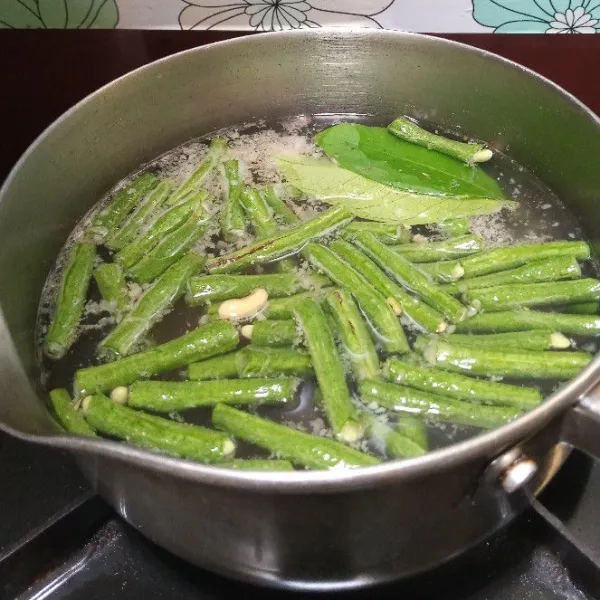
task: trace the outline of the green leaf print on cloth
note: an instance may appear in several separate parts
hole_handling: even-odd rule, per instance
[[[114,29],[119,21],[119,15],[116,0],[0,0],[0,28],[19,29]]]

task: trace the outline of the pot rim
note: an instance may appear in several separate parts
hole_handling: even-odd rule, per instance
[[[386,462],[376,466],[352,470],[273,472],[254,472],[221,468],[157,454],[147,450],[138,449],[119,442],[66,435],[27,434],[0,423],[0,429],[24,440],[65,449],[79,453],[119,460],[163,474],[217,486],[258,492],[303,493],[328,493],[370,488],[434,473],[448,465],[480,458],[484,463],[510,446],[518,443],[576,403],[579,397],[600,381],[600,354],[579,375],[548,397],[538,407],[511,423],[469,439],[415,458]],[[244,36],[212,43],[175,53],[133,70],[108,83],[81,100],[50,124],[33,142],[11,170],[0,190],[0,202],[23,164],[38,145],[83,105],[108,93],[124,79],[134,77],[148,70],[159,68],[164,62],[177,60],[194,53],[209,52],[215,47],[227,45],[244,47],[250,44],[261,43],[265,35],[281,38],[294,37],[319,40],[325,38],[420,38],[438,45],[454,46],[465,52],[478,55],[484,59],[500,62],[513,69],[517,69],[562,96],[564,100],[584,113],[600,132],[600,118],[577,98],[547,78],[520,64],[485,50],[436,36],[389,30],[346,28],[339,27],[316,30],[296,30]]]

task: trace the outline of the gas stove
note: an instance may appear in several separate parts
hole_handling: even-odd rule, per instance
[[[141,598],[164,599],[226,600],[233,597],[249,599],[276,600],[291,593],[268,590],[230,581],[189,565],[152,544],[117,516],[86,484],[69,455],[21,442],[0,434],[0,599],[75,600],[137,599]],[[600,521],[596,518],[600,496],[600,467],[581,454],[573,453],[559,474],[546,489],[538,503],[505,529],[477,547],[434,570],[401,582],[361,591],[336,594],[336,599],[407,598],[414,600],[588,600],[600,598]],[[315,595],[293,593],[300,598]]]

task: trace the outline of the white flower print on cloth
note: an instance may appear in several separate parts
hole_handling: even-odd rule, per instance
[[[338,26],[381,27],[376,17],[391,7],[396,0],[299,0],[225,0],[182,0],[188,5],[180,12],[179,21],[182,29],[227,29],[273,31],[311,27]]]
[[[600,29],[600,0],[473,0],[473,15],[475,20],[482,25],[495,28],[496,33],[539,33],[562,34],[583,34],[598,33]]]

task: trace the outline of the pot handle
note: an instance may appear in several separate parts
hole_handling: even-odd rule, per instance
[[[563,422],[561,437],[562,441],[580,450],[594,458],[600,460],[600,384],[581,397],[577,404],[572,407],[567,413]]]

